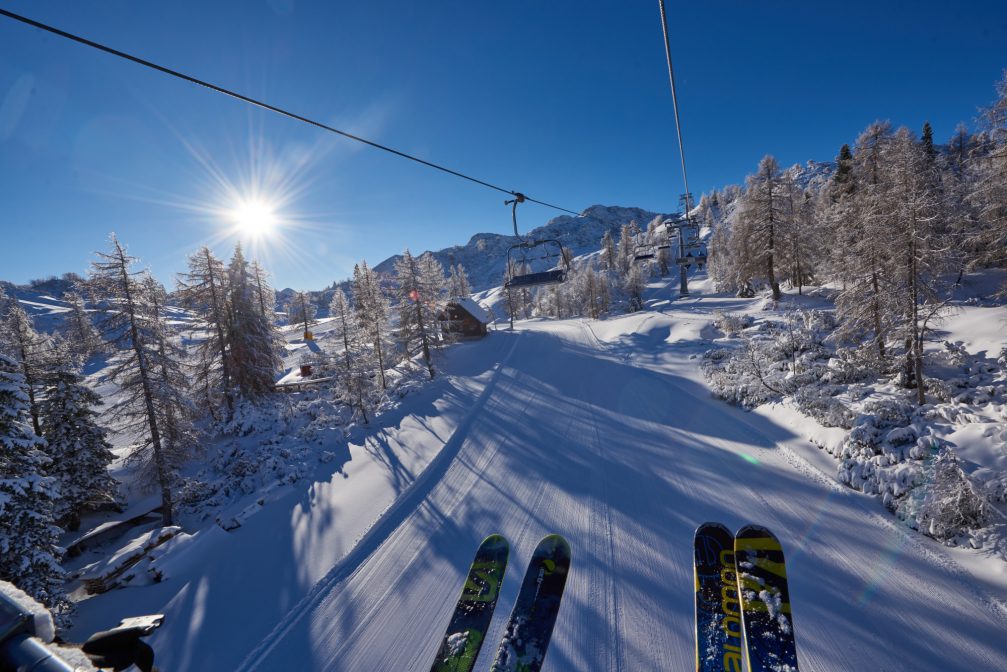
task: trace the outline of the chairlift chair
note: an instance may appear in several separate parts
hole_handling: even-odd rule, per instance
[[[507,279],[504,285],[504,289],[523,289],[566,282],[569,263],[561,243],[555,239],[524,239],[518,232],[516,221],[516,206],[525,200],[523,194],[515,193],[515,199],[505,201],[505,205],[512,205],[512,215],[515,235],[520,241],[508,248],[508,269],[520,268],[530,261],[553,259],[559,257],[561,267],[539,272],[531,272],[515,274]],[[537,253],[540,256],[529,256]]]
[[[637,245],[634,251],[634,260],[637,261],[649,260],[654,259],[657,255],[657,247],[654,245],[649,244],[645,245]]]

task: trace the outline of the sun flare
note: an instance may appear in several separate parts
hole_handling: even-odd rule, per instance
[[[277,218],[273,207],[266,202],[254,200],[240,202],[231,212],[231,217],[240,231],[253,237],[261,237],[270,233],[275,227],[277,223]]]

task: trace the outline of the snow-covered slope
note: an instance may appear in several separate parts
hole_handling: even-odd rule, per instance
[[[346,458],[319,464],[312,475],[267,499],[260,512],[230,534],[211,523],[194,533],[184,554],[165,558],[163,583],[109,593],[81,604],[78,631],[85,634],[132,613],[165,610],[167,623],[152,639],[162,668],[176,670],[428,670],[473,552],[482,537],[500,531],[512,542],[512,558],[497,611],[510,611],[523,568],[537,540],[550,531],[564,534],[573,546],[574,565],[544,670],[684,670],[694,666],[691,543],[694,527],[706,520],[767,525],[779,534],[787,554],[801,668],[817,670],[966,670],[1003,668],[1007,580],[1001,564],[963,561],[964,556],[900,526],[875,499],[844,488],[818,466],[822,454],[789,419],[745,412],[710,398],[695,359],[710,346],[714,310],[739,310],[752,302],[711,292],[708,283],[696,277],[691,298],[674,300],[673,283],[651,285],[649,311],[601,321],[530,321],[447,351],[443,377],[340,447]],[[503,624],[496,619],[478,669],[486,669]]]

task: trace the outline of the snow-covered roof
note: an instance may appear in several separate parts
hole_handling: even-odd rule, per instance
[[[482,323],[487,324],[492,320],[486,310],[474,300],[469,297],[457,297],[452,299],[448,303],[454,303],[459,305],[467,312]]]

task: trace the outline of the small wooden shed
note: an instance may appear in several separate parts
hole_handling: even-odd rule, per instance
[[[488,313],[477,303],[469,297],[452,299],[447,303],[439,316],[445,332],[458,335],[463,338],[481,338],[487,334],[487,326],[490,321]]]

